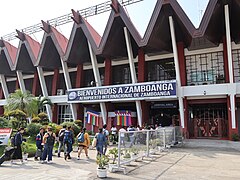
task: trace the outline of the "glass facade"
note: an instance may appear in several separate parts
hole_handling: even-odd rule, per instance
[[[132,83],[131,76],[130,68],[129,64],[124,64],[126,65],[113,66],[113,70],[112,68],[113,74],[113,85],[120,84],[128,84]],[[135,64],[135,69],[137,78],[138,76],[138,66],[136,62]]]
[[[236,82],[240,82],[240,49],[236,49],[238,50],[234,50],[232,51],[233,65],[234,81]]]
[[[223,56],[223,52],[214,52],[212,53],[206,53],[187,56],[186,57],[186,65],[187,81],[187,85],[199,85],[212,84],[225,83],[224,64]]]
[[[67,105],[58,105],[58,123],[60,124],[64,122],[69,122],[73,121],[72,113],[71,110],[70,105],[66,104]]]
[[[148,81],[157,81],[172,80],[176,79],[175,66],[173,57],[169,59],[165,59],[153,61],[147,62],[147,63]]]

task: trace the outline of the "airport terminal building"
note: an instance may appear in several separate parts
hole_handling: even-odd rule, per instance
[[[176,0],[156,0],[156,5],[144,36],[140,36],[124,9],[116,0],[112,0],[112,9],[102,38],[93,28],[79,13],[73,10],[72,15],[74,21],[70,37],[66,38],[50,24],[42,22],[44,34],[41,44],[28,35],[18,30],[19,46],[15,47],[5,40],[0,40],[0,80],[1,84],[0,95],[1,114],[3,114],[3,106],[7,97],[19,87],[23,92],[27,90],[36,96],[42,95],[50,98],[54,104],[52,108],[46,106],[46,111],[53,122],[57,123],[79,119],[84,121],[87,128],[95,130],[103,124],[127,125],[161,124],[163,126],[178,125],[182,127],[187,138],[206,138],[229,139],[233,133],[240,133],[239,125],[240,121],[240,25],[240,0],[210,0],[198,30],[195,28],[181,7]],[[92,120],[85,120],[90,115]]]

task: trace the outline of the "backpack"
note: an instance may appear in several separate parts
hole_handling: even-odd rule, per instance
[[[84,138],[84,133],[81,133],[78,138],[78,142],[80,143],[84,143],[85,139]]]
[[[65,134],[65,130],[62,130],[59,135],[59,141],[61,141],[62,142],[64,138]]]
[[[16,134],[11,137],[11,142],[10,142],[12,147],[16,146],[15,145],[15,138]]]
[[[55,139],[53,135],[48,134],[47,141],[46,139],[46,144],[50,146],[54,145],[55,141]]]
[[[69,131],[65,131],[64,134],[63,142],[66,143],[72,143],[72,139],[71,132]]]

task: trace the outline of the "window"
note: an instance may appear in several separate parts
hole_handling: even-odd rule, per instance
[[[132,83],[130,67],[130,65],[128,64],[125,65],[113,66],[113,83],[114,85],[119,84],[128,84]],[[135,63],[135,67],[136,77],[138,77],[138,67],[137,63]]]
[[[232,53],[233,61],[234,81],[236,82],[240,82],[240,49],[236,50],[233,50]]]
[[[189,85],[195,85],[225,83],[224,65],[223,56],[223,52],[216,52],[212,53],[209,53],[201,54],[186,56],[186,63],[187,83]]]
[[[69,122],[73,121],[72,113],[71,110],[70,105],[58,105],[58,123],[60,123],[60,124],[64,122]]]
[[[172,80],[176,79],[175,66],[173,58],[169,58],[171,59],[164,59],[155,61],[151,61],[147,63],[148,71],[148,81],[157,81]]]

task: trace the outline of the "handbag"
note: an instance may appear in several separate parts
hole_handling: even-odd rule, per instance
[[[97,133],[93,139],[92,143],[92,147],[96,147],[97,139]]]

